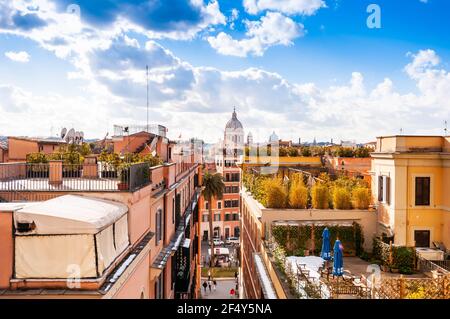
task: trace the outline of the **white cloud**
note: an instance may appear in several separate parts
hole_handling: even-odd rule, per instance
[[[276,45],[282,45],[287,46],[292,44],[294,39],[304,35],[305,31],[303,25],[294,21],[290,18],[283,15],[277,12],[268,12],[258,21],[245,21],[246,27],[246,38],[239,40],[234,39],[228,34],[221,32],[217,35],[208,37],[208,41],[212,47],[219,53],[225,55],[229,55],[241,57],[245,57],[250,54],[257,56],[262,56],[267,48]]]
[[[315,14],[320,8],[324,8],[327,6],[323,0],[243,0],[243,6],[247,12],[254,15],[266,10],[278,11],[290,15],[304,15],[309,16]]]
[[[29,62],[30,58],[30,56],[27,52],[23,51],[18,52],[8,51],[9,52],[5,52],[5,56],[11,60],[16,62],[25,63]]]
[[[69,77],[85,80],[84,96],[63,96],[59,94],[38,95],[17,87],[0,86],[0,110],[6,115],[0,117],[2,133],[22,135],[45,135],[51,126],[74,126],[86,132],[88,137],[101,137],[116,123],[141,123],[145,112],[145,63],[150,66],[150,102],[152,121],[169,127],[169,135],[197,136],[213,142],[222,135],[221,129],[229,117],[233,106],[237,107],[239,116],[246,129],[252,130],[255,136],[258,128],[264,138],[274,130],[283,138],[326,139],[356,139],[360,141],[372,140],[377,135],[397,133],[401,126],[406,134],[420,133],[441,134],[440,123],[450,115],[450,72],[441,67],[438,55],[433,50],[424,50],[410,55],[411,61],[405,68],[405,75],[416,84],[418,91],[404,94],[398,92],[392,80],[387,78],[372,87],[366,86],[363,74],[358,72],[349,73],[349,82],[328,87],[320,87],[313,83],[291,83],[278,74],[255,68],[230,72],[213,68],[195,67],[177,57],[152,39],[140,42],[130,35],[137,29],[127,21],[119,20],[109,29],[93,28],[81,22],[73,15],[57,13],[47,0],[39,0],[39,15],[46,21],[54,21],[38,30],[23,31],[9,29],[3,32],[13,33],[34,40],[43,48],[72,63],[76,70]],[[262,55],[271,45],[290,45],[295,38],[304,34],[304,27],[278,12],[268,12],[258,21],[247,21],[246,37],[240,41],[222,32],[209,39],[212,46],[221,53],[239,56]],[[211,21],[224,22],[217,9],[218,5],[214,4],[208,9],[217,14]],[[155,33],[154,37],[164,37]]]
[[[143,54],[152,62],[150,71],[150,101],[152,121],[168,126],[170,136],[196,136],[215,142],[222,134],[222,128],[230,115],[233,106],[237,106],[238,114],[246,129],[263,138],[274,130],[283,138],[310,140],[355,139],[362,142],[372,140],[378,135],[397,134],[402,127],[405,134],[442,134],[442,121],[450,117],[450,76],[448,70],[439,68],[439,58],[433,50],[425,50],[410,55],[412,60],[405,68],[405,74],[417,84],[417,92],[399,93],[391,79],[387,78],[372,87],[366,86],[362,72],[353,72],[346,83],[321,88],[313,83],[291,83],[278,74],[255,68],[237,71],[225,71],[213,68],[195,67],[181,60],[155,42],[149,41],[144,48],[135,46],[123,37],[115,40],[110,48],[96,52],[89,56],[89,67],[94,75],[84,97],[68,97],[59,95],[37,96],[18,88],[0,87],[0,108],[7,113],[0,121],[0,127],[9,132],[20,132],[18,123],[30,123],[31,128],[20,128],[26,131],[42,132],[42,127],[62,125],[79,127],[91,136],[104,136],[106,130],[116,123],[142,123],[142,116],[145,112],[145,74],[138,62]],[[111,55],[110,50],[117,52],[117,56]],[[96,64],[99,58],[103,64]],[[123,68],[122,61],[128,64]],[[53,114],[58,114],[52,121]]]

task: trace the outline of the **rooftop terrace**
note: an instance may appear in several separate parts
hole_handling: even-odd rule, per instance
[[[38,164],[20,163],[8,163],[0,164],[0,192],[43,191],[135,191],[151,183],[150,165],[147,163],[138,163],[125,166],[115,166],[99,163],[75,165],[55,161],[55,162]]]

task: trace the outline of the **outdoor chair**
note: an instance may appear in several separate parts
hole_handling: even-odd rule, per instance
[[[354,278],[354,277],[349,270],[344,270],[342,278],[344,279],[342,280],[349,282],[353,282]]]
[[[447,260],[449,258],[450,254],[450,252],[442,242],[433,242],[434,247],[444,252],[444,260]]]

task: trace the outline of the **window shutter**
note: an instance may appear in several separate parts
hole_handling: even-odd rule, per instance
[[[378,200],[380,203],[383,199],[383,176],[378,176]]]
[[[386,179],[386,196],[385,201],[389,206],[390,204],[390,184],[391,182],[390,177],[385,177]]]

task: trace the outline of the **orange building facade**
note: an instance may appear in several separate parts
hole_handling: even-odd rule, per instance
[[[213,236],[224,240],[230,237],[240,237],[240,228],[239,213],[240,201],[239,196],[241,180],[241,176],[240,169],[238,165],[242,160],[244,148],[244,136],[243,127],[237,116],[236,112],[234,111],[231,119],[226,123],[224,134],[224,140],[215,157],[215,171],[223,176],[225,187],[222,199],[213,199],[212,204],[205,201],[201,209],[202,218],[201,227],[202,240],[208,240],[210,231],[208,219],[209,215],[208,206],[211,204],[213,213]]]
[[[197,298],[199,267],[199,238],[198,207],[202,169],[199,155],[194,153],[194,146],[189,142],[183,146],[183,151],[169,155],[169,146],[175,150],[179,145],[157,136],[160,146],[156,145],[157,155],[164,160],[162,165],[151,167],[136,164],[131,167],[125,188],[119,189],[120,178],[100,172],[96,164],[84,165],[82,174],[76,178],[68,178],[60,171],[65,169],[62,163],[48,163],[49,176],[36,179],[23,173],[19,163],[0,164],[0,205],[0,298],[161,298]],[[119,251],[116,241],[112,246],[100,244],[95,247],[97,262],[107,260],[107,264],[92,277],[83,277],[75,280],[76,285],[69,285],[70,278],[45,272],[37,279],[31,270],[16,269],[21,263],[16,256],[28,257],[25,253],[18,253],[19,243],[26,239],[32,240],[34,231],[44,231],[40,222],[36,222],[31,234],[18,232],[21,224],[19,218],[35,205],[54,207],[53,201],[60,201],[56,210],[50,211],[45,221],[60,220],[71,211],[76,211],[64,220],[75,220],[78,226],[82,215],[89,209],[93,210],[92,215],[96,216],[102,212],[93,208],[98,201],[103,205],[123,207],[123,215],[118,220],[113,219],[92,234],[98,243],[107,240],[107,228],[114,232],[113,238],[123,237],[123,251]],[[55,257],[37,260],[47,265],[44,269],[57,269],[56,265],[63,266],[68,261]],[[64,238],[82,235],[65,233],[70,228],[56,227],[51,228]],[[65,250],[75,250],[73,244],[66,244]],[[37,240],[35,250],[45,249]],[[80,204],[79,214],[74,204],[70,200]],[[84,171],[97,172],[87,176]],[[54,236],[43,233],[42,238]],[[99,223],[109,219],[101,217]],[[201,150],[197,144],[195,151]],[[121,229],[116,225],[122,223]]]

